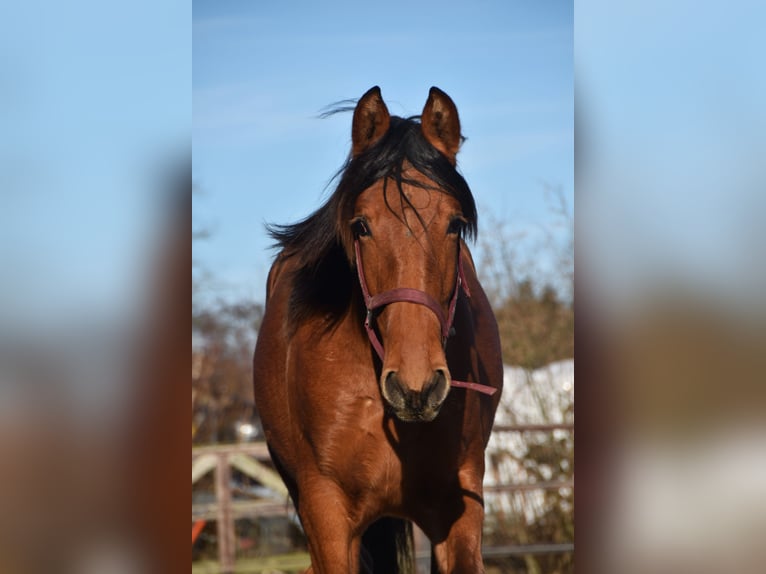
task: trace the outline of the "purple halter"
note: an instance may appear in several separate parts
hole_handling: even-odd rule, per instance
[[[426,306],[435,314],[440,324],[443,344],[445,344],[452,330],[458,297],[461,289],[469,299],[471,295],[465,279],[461,255],[458,247],[457,277],[454,292],[450,302],[448,313],[446,317],[441,306],[435,299],[425,292],[412,288],[396,288],[374,295],[370,295],[363,269],[359,243],[356,239],[355,244],[356,265],[367,312],[364,325],[371,343],[382,362],[385,355],[383,346],[372,325],[375,310],[395,302],[409,302]],[[493,395],[497,389],[477,383],[452,380],[451,385],[455,387],[467,388],[488,395]]]

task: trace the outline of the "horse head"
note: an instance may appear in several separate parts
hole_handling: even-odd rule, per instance
[[[382,362],[379,384],[382,396],[397,417],[405,421],[430,421],[436,417],[450,390],[451,378],[445,354],[445,343],[450,330],[462,278],[460,247],[464,232],[475,229],[475,207],[465,182],[455,169],[456,155],[461,142],[460,125],[456,108],[451,99],[437,88],[432,88],[418,123],[391,116],[376,86],[362,97],[355,108],[352,127],[352,153],[348,169],[354,169],[355,161],[372,169],[374,181],[356,196],[351,216],[345,221],[347,251],[357,269],[368,312],[368,332]]]

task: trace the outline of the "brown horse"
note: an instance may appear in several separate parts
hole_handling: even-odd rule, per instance
[[[308,540],[313,573],[386,572],[414,571],[411,522],[417,524],[432,541],[432,571],[483,573],[482,546],[484,452],[499,399],[503,373],[497,325],[463,238],[476,234],[476,209],[469,187],[454,166],[462,139],[456,106],[446,94],[432,87],[420,120],[390,116],[377,86],[359,99],[353,114],[352,150],[333,195],[313,215],[293,225],[270,227],[270,232],[282,249],[269,273],[266,310],[254,356],[255,397],[272,457],[292,496]]]

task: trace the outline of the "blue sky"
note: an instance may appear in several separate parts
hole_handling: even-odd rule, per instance
[[[66,317],[62,320],[130,315],[137,303],[167,213],[164,172],[187,164],[191,132],[191,9],[185,1],[149,2],[145,0],[106,3],[93,0],[74,0],[63,3],[34,1],[0,4],[0,268],[13,271],[0,280],[0,325]]]
[[[432,84],[446,91],[457,104],[466,140],[458,159],[460,169],[472,188],[480,209],[480,234],[493,231],[486,224],[490,216],[507,223],[514,232],[541,235],[551,224],[550,198],[544,193],[545,184],[560,186],[571,209],[573,203],[573,6],[567,2],[388,2],[381,4],[336,1],[332,2],[193,2],[193,176],[200,192],[194,197],[194,223],[211,231],[211,238],[194,246],[195,261],[215,278],[201,295],[212,298],[263,297],[266,274],[273,254],[263,227],[264,222],[290,223],[312,212],[327,194],[326,184],[345,159],[350,145],[350,113],[322,120],[316,118],[322,107],[342,99],[359,97],[372,85],[379,85],[392,114],[419,115]]]
[[[655,292],[681,288],[738,306],[751,316],[754,302],[763,310],[763,295],[766,291],[766,268],[763,264],[766,199],[766,76],[764,69],[766,8],[762,2],[662,2],[658,0],[617,3],[595,0],[578,4],[575,21],[577,33],[575,41],[578,114],[578,133],[588,145],[577,156],[587,158],[578,175],[577,233],[578,254],[586,254],[590,296],[612,311],[628,312]]]

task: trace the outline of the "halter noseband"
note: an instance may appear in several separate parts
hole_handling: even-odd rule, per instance
[[[471,295],[465,278],[459,244],[458,243],[457,274],[455,287],[446,317],[441,306],[433,297],[423,291],[412,288],[396,288],[371,296],[366,282],[362,264],[359,241],[355,240],[355,252],[358,277],[364,298],[367,311],[364,325],[370,341],[381,361],[384,360],[385,352],[382,344],[372,324],[375,311],[391,303],[398,302],[409,302],[426,306],[435,314],[440,324],[443,346],[454,331],[452,327],[454,320],[458,297],[461,289],[469,299]],[[497,389],[477,383],[452,380],[451,386],[470,389],[488,395],[493,395]]]

